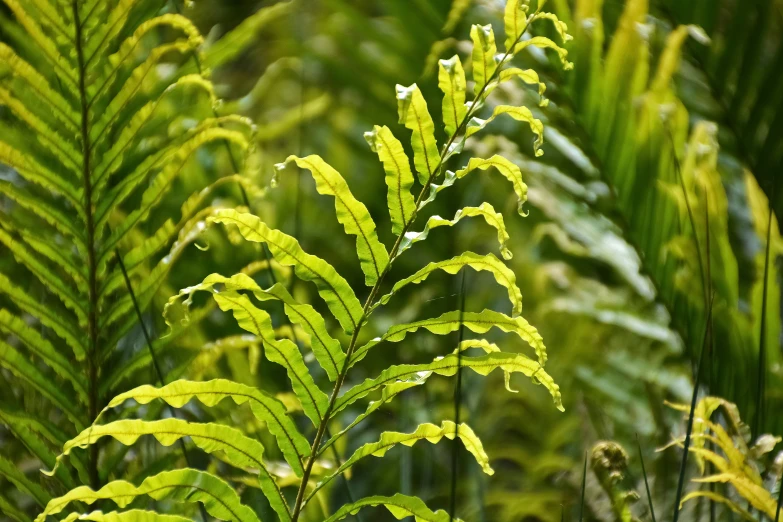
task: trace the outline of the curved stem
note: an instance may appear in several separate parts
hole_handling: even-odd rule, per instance
[[[345,381],[350,365],[351,358],[356,349],[356,345],[360,331],[366,322],[373,307],[374,301],[385,277],[399,253],[403,238],[415,221],[418,214],[419,205],[428,193],[434,179],[441,175],[442,171],[449,156],[449,151],[458,136],[463,132],[479,105],[476,101],[480,100],[487,88],[498,76],[502,68],[512,55],[512,51],[525,33],[538,12],[527,18],[525,29],[521,31],[514,43],[506,50],[494,72],[485,82],[475,97],[473,103],[454,132],[450,137],[442,150],[437,164],[416,199],[413,213],[396,239],[389,256],[389,262],[372,288],[368,297],[363,306],[362,314],[352,335],[346,353],[345,361],[332,390],[327,408],[317,430],[310,452],[311,457],[305,468],[297,494],[292,515],[292,522],[297,522],[304,505],[306,488],[326,429],[340,390]]]

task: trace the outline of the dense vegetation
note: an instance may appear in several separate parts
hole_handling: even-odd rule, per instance
[[[776,520],[780,518],[783,418],[780,216],[783,200],[777,181],[783,160],[782,7],[776,0],[295,0],[287,2],[142,0],[4,0],[0,21],[0,508],[3,520],[207,521],[467,520]]]

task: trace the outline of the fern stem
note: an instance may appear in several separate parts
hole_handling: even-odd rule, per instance
[[[97,357],[98,353],[97,308],[98,293],[97,288],[97,270],[95,246],[95,231],[92,204],[91,155],[91,146],[89,134],[89,108],[86,89],[86,67],[82,43],[82,28],[77,0],[72,0],[72,9],[75,28],[75,43],[78,67],[78,83],[81,112],[82,170],[84,189],[84,212],[86,219],[89,299],[88,324],[89,347],[87,356],[89,393],[89,410],[88,414],[91,422],[97,417],[99,407],[98,400],[98,379]],[[97,489],[100,484],[98,469],[98,447],[95,443],[90,448],[90,456],[88,470],[91,485],[93,489]]]
[[[363,306],[362,314],[352,334],[346,353],[345,361],[332,390],[327,408],[317,430],[310,452],[311,457],[305,468],[297,494],[292,515],[292,522],[298,522],[305,498],[305,493],[315,460],[340,390],[344,384],[350,365],[350,360],[355,350],[359,334],[368,317],[376,296],[386,275],[390,269],[399,252],[403,238],[415,221],[418,214],[419,205],[428,192],[433,180],[439,176],[444,166],[450,148],[459,134],[463,132],[479,104],[473,103],[452,135],[442,149],[438,162],[416,199],[413,213],[399,234],[389,254],[389,261],[385,269],[379,276]],[[477,94],[474,100],[479,100],[488,87],[498,76],[503,67],[511,55],[511,51],[522,38],[538,12],[527,19],[525,28],[510,47],[505,52],[492,75],[486,79],[484,84]]]
[[[459,427],[461,419],[462,385],[462,353],[461,346],[463,339],[464,332],[463,325],[463,318],[465,307],[465,298],[466,272],[463,270],[461,279],[460,300],[460,307],[457,350],[457,362],[456,381],[454,395],[454,413],[455,433],[452,447],[451,464],[451,473],[449,521],[453,522],[456,512],[456,495],[457,487]]]

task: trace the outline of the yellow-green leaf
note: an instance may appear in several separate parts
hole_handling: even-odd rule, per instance
[[[497,63],[495,59],[497,51],[493,29],[490,24],[483,26],[477,24],[472,26],[470,34],[473,42],[472,60],[474,87],[474,93],[477,97],[483,90],[494,74],[497,68]]]
[[[507,0],[504,13],[505,47],[506,51],[512,54],[514,45],[518,42],[522,35],[526,30],[528,25],[527,14],[529,7],[529,0]]]
[[[438,317],[425,319],[393,326],[380,337],[373,339],[356,350],[349,363],[353,365],[364,358],[369,350],[383,342],[399,342],[405,339],[408,333],[416,332],[419,328],[423,328],[437,335],[444,335],[455,331],[462,326],[474,332],[481,334],[485,333],[494,327],[506,332],[514,333],[530,345],[535,351],[541,365],[545,364],[547,358],[546,349],[542,338],[535,327],[529,324],[523,317],[519,316],[513,318],[492,310],[485,309],[481,312],[467,312],[453,311],[445,313]]]
[[[446,132],[449,137],[453,136],[464,119],[467,111],[465,104],[466,92],[466,82],[465,73],[461,62],[459,56],[455,55],[449,59],[442,59],[438,61],[439,72],[438,75],[438,85],[440,89],[444,94],[442,105],[442,112],[444,124]]]
[[[501,261],[491,253],[483,256],[470,252],[466,252],[448,260],[430,263],[412,275],[397,282],[389,293],[384,296],[379,300],[379,304],[385,304],[401,289],[410,284],[419,284],[424,281],[435,271],[442,270],[452,275],[457,273],[464,267],[470,267],[477,271],[489,271],[494,277],[496,282],[507,289],[512,308],[512,317],[520,314],[522,310],[522,294],[516,284],[515,274]]]
[[[62,496],[51,500],[41,514],[36,518],[36,522],[42,522],[49,516],[61,513],[70,503],[81,502],[90,505],[101,500],[110,500],[122,509],[140,496],[148,496],[156,500],[170,500],[182,502],[200,502],[211,516],[223,520],[242,522],[255,522],[259,520],[252,509],[242,504],[238,495],[226,482],[209,473],[192,469],[181,469],[161,473],[147,478],[138,486],[122,480],[110,482],[96,491],[86,486],[77,487]]]
[[[293,155],[288,157],[284,163],[275,166],[280,170],[289,162],[293,161],[301,168],[309,170],[315,180],[317,191],[321,194],[334,196],[338,222],[342,224],[346,233],[356,236],[356,247],[362,270],[365,275],[365,283],[369,286],[373,286],[388,266],[389,258],[388,253],[377,237],[376,226],[365,205],[354,197],[343,177],[319,156],[313,155],[302,158]]]
[[[387,126],[375,126],[373,131],[363,134],[373,152],[377,153],[383,165],[385,173],[385,181],[388,188],[387,193],[387,204],[389,209],[392,226],[392,232],[396,235],[401,234],[407,227],[415,211],[415,203],[414,198],[410,191],[414,182],[408,158],[401,143],[393,134]]]
[[[487,159],[474,158],[470,159],[467,165],[455,173],[455,179],[461,179],[477,169],[484,171],[493,167],[511,183],[518,200],[518,211],[520,215],[525,215],[522,208],[527,199],[527,187],[522,178],[522,174],[520,168],[515,164],[509,160],[499,155],[495,155]]]
[[[442,226],[455,226],[463,217],[483,217],[487,224],[491,226],[497,230],[497,235],[501,253],[503,258],[507,260],[512,259],[512,252],[506,247],[509,237],[505,227],[503,216],[495,211],[493,207],[489,203],[485,202],[478,207],[465,207],[457,211],[453,219],[449,220],[436,215],[431,216],[426,223],[424,229],[420,232],[407,232],[402,240],[397,254],[400,254],[412,246],[414,243],[425,240],[428,236],[430,230]]]
[[[491,116],[485,120],[475,117],[471,119],[466,128],[465,139],[481,130],[499,115],[506,114],[515,120],[525,122],[529,124],[531,130],[535,136],[534,145],[534,152],[537,157],[544,155],[541,149],[544,137],[544,128],[542,122],[533,116],[532,112],[527,107],[519,106],[500,105],[495,107]]]
[[[420,498],[396,494],[390,497],[372,496],[343,506],[324,522],[338,522],[358,513],[362,509],[366,507],[379,506],[385,507],[396,519],[401,520],[408,517],[414,517],[415,522],[462,522],[457,518],[453,518],[444,510],[431,511]]]
[[[261,390],[225,379],[216,379],[204,382],[178,380],[160,388],[148,385],[143,385],[114,397],[107,405],[101,413],[108,409],[122,405],[127,400],[132,399],[141,404],[146,404],[156,399],[161,399],[175,408],[180,408],[195,397],[207,406],[214,406],[225,398],[229,398],[239,405],[248,403],[255,417],[264,422],[271,433],[275,436],[279,448],[294,471],[300,476],[303,472],[302,461],[309,455],[310,449],[307,439],[299,433],[293,420],[288,416],[285,406],[276,398]]]
[[[227,209],[220,211],[207,221],[237,226],[243,237],[249,241],[267,243],[272,254],[282,266],[293,266],[297,276],[304,280],[313,282],[332,313],[347,333],[352,333],[362,316],[362,307],[351,288],[343,277],[339,275],[333,267],[320,258],[304,252],[296,239],[277,230],[271,229],[256,216]]]
[[[58,463],[75,448],[86,448],[104,437],[112,437],[124,445],[132,445],[143,435],[153,435],[163,446],[168,446],[185,437],[189,437],[196,446],[208,453],[222,452],[224,460],[237,468],[257,470],[262,489],[274,510],[283,521],[290,521],[290,515],[285,499],[262,459],[264,448],[261,443],[244,435],[238,430],[229,426],[212,423],[192,423],[174,418],[155,421],[129,420],[121,420],[102,425],[92,425],[64,445],[62,454],[58,458]],[[57,470],[43,473],[48,475]]]
[[[421,91],[416,84],[406,87],[398,84],[396,87],[399,122],[412,131],[411,143],[414,153],[414,164],[420,183],[425,186],[431,177],[436,175],[440,165],[440,158],[436,141],[434,135],[434,124]]]

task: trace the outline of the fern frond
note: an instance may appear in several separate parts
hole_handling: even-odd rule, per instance
[[[147,385],[140,386],[113,398],[104,409],[102,413],[111,408],[120,406],[126,401],[132,399],[141,404],[146,404],[156,399],[161,399],[175,408],[180,408],[195,398],[207,406],[214,406],[225,398],[230,398],[238,405],[249,404],[251,410],[258,420],[264,422],[269,430],[276,438],[278,446],[289,465],[300,477],[303,470],[302,462],[309,454],[309,443],[298,431],[292,419],[288,416],[285,406],[276,398],[258,389],[223,379],[216,379],[205,382],[184,381],[180,380],[159,388]]]
[[[152,434],[163,446],[169,446],[183,437],[189,437],[197,447],[208,453],[221,452],[228,463],[240,469],[250,468],[256,470],[263,490],[273,508],[283,521],[290,519],[285,499],[262,459],[264,448],[261,443],[244,435],[238,430],[228,426],[212,423],[192,423],[174,418],[156,421],[121,420],[101,425],[92,425],[64,444],[61,455],[57,457],[58,463],[75,448],[86,448],[104,437],[111,437],[125,445],[132,445],[140,437]],[[50,472],[44,472],[48,475],[55,472],[56,468]]]
[[[481,256],[468,251],[460,255],[448,260],[430,263],[412,275],[395,283],[390,293],[383,296],[378,300],[378,304],[386,304],[394,294],[409,284],[421,284],[435,271],[442,270],[450,274],[455,274],[465,267],[470,267],[477,271],[489,271],[494,277],[496,282],[507,289],[510,302],[512,306],[512,317],[518,316],[522,310],[522,294],[516,284],[516,277],[512,271],[496,257],[492,254]]]
[[[105,513],[101,511],[96,511],[85,514],[73,513],[64,518],[62,522],[74,522],[77,520],[88,520],[96,522],[189,522],[190,519],[181,516],[175,515],[160,514],[154,511],[150,511],[135,509],[123,512],[111,512]]]
[[[241,522],[258,522],[258,518],[252,509],[242,504],[239,496],[234,489],[221,479],[209,473],[191,469],[182,469],[161,473],[144,480],[138,487],[129,482],[123,481],[110,482],[97,491],[84,486],[72,490],[65,495],[52,499],[38,516],[35,522],[43,522],[47,516],[56,515],[62,512],[72,503],[81,502],[91,505],[100,500],[110,500],[122,509],[142,495],[157,500],[170,500],[202,503],[209,514],[219,519]]]
[[[407,228],[415,212],[415,203],[414,198],[410,191],[414,182],[408,158],[401,143],[387,126],[375,126],[373,131],[364,133],[364,136],[371,148],[378,156],[384,167],[386,184],[388,188],[387,195],[387,203],[390,215],[393,234],[400,234]]]
[[[533,348],[541,365],[545,364],[547,359],[546,348],[538,331],[523,318],[519,316],[513,318],[492,310],[485,309],[481,312],[466,312],[462,314],[457,311],[447,312],[438,317],[393,326],[382,336],[374,339],[357,349],[348,363],[352,366],[362,360],[371,349],[383,342],[400,342],[409,334],[423,328],[437,335],[444,335],[457,330],[461,325],[476,333],[483,334],[493,328],[497,328],[505,332],[516,334]]]
[[[460,519],[451,517],[447,512],[440,510],[433,512],[419,498],[398,494],[391,497],[376,496],[368,497],[341,507],[335,514],[328,518],[325,522],[337,522],[357,513],[362,509],[369,506],[383,506],[398,520],[413,516],[416,522],[460,522]]]
[[[400,254],[409,248],[416,242],[424,241],[428,236],[431,229],[443,226],[454,226],[465,217],[480,217],[484,218],[485,222],[497,230],[498,241],[502,257],[506,260],[512,259],[513,255],[507,246],[509,236],[507,232],[502,214],[495,211],[494,207],[485,201],[478,207],[464,207],[457,211],[453,219],[448,220],[436,215],[430,216],[427,221],[424,228],[421,232],[407,232],[402,241],[399,250]]]
[[[436,170],[440,167],[441,162],[436,141],[434,135],[434,124],[425,100],[418,86],[414,84],[408,87],[400,85],[396,86],[399,122],[412,131],[411,143],[414,154],[414,165],[417,172],[419,181],[422,185],[426,185],[433,176],[437,174]]]
[[[331,337],[327,331],[324,319],[309,305],[297,303],[283,285],[278,283],[266,290],[257,285],[254,280],[245,274],[241,273],[228,278],[215,274],[210,275],[200,284],[181,291],[177,296],[172,297],[166,307],[164,314],[169,315],[168,308],[172,306],[186,294],[189,300],[195,291],[210,291],[217,292],[215,286],[220,285],[222,291],[233,291],[248,290],[258,301],[278,300],[284,303],[284,310],[292,324],[300,326],[309,336],[314,355],[330,379],[334,382],[346,359],[339,342]]]
[[[362,316],[362,308],[353,291],[343,277],[338,274],[334,268],[323,260],[303,251],[296,239],[277,230],[271,229],[257,217],[251,214],[242,214],[233,210],[222,210],[207,221],[212,222],[236,225],[244,238],[249,241],[266,243],[278,263],[284,266],[292,266],[297,276],[304,280],[313,282],[332,313],[347,333],[353,332]]]
[[[337,470],[330,474],[318,483],[309,494],[305,501],[311,498],[323,487],[350,468],[358,461],[369,456],[382,457],[396,445],[412,446],[417,442],[424,440],[436,445],[443,437],[453,440],[456,436],[461,440],[465,447],[474,457],[484,473],[490,475],[494,474],[494,470],[490,467],[488,458],[479,439],[467,424],[462,423],[458,426],[453,422],[444,420],[441,426],[427,423],[419,425],[413,433],[383,432],[380,437],[379,441],[365,444],[356,450]]]
[[[389,257],[385,248],[378,239],[375,230],[376,226],[364,204],[355,199],[342,176],[317,155],[313,155],[303,158],[289,156],[284,163],[276,165],[276,169],[283,169],[288,162],[294,162],[299,167],[310,171],[316,183],[316,189],[320,194],[334,196],[337,219],[343,226],[346,233],[356,236],[356,248],[367,286],[373,286],[378,280],[389,264]]]
[[[446,133],[450,136],[455,134],[459,125],[465,117],[467,110],[465,104],[466,82],[465,73],[459,55],[455,55],[449,59],[442,59],[438,61],[438,86],[444,95],[442,103],[442,114]]]
[[[497,68],[497,63],[494,58],[497,53],[494,34],[491,24],[483,26],[479,25],[472,25],[470,35],[473,42],[472,61],[472,66],[474,85],[474,93],[477,97],[481,95],[486,85],[494,75]]]

